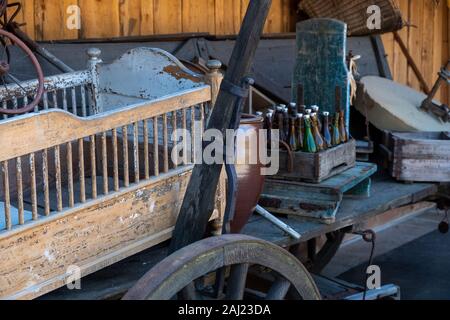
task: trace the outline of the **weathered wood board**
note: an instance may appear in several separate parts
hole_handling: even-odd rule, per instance
[[[344,172],[319,184],[312,184],[300,182],[277,180],[277,178],[267,179],[263,193],[260,200],[260,205],[264,207],[271,212],[281,214],[306,217],[316,219],[323,223],[333,223],[338,213],[340,203],[346,198],[355,198],[355,192],[362,202],[371,194],[371,176],[376,173],[377,169],[376,165],[368,163],[357,163],[355,167]],[[356,192],[358,187],[361,192]]]
[[[170,239],[189,179],[191,175],[191,170],[184,168],[123,190],[110,196],[105,196],[48,218],[26,224],[11,231],[0,233],[0,258],[2,265],[0,272],[0,299],[32,299],[65,285],[70,265],[80,267],[82,277],[87,275],[139,252]],[[219,202],[223,201],[223,197],[218,196]],[[213,218],[218,218],[216,212]]]
[[[288,168],[289,157],[287,152],[282,150],[280,152],[280,161],[281,167],[279,172],[275,178],[280,179],[294,181],[304,181],[314,183],[318,183],[337,175],[355,166],[356,162],[356,140],[350,140],[349,142],[318,153],[314,153],[298,152],[294,153],[294,159],[293,172],[289,172],[287,168]]]
[[[390,178],[385,176],[374,179],[372,187],[372,196],[362,201],[361,199],[346,199],[342,202],[340,210],[336,217],[336,221],[331,224],[324,224],[320,221],[295,216],[283,217],[278,217],[284,222],[301,234],[302,238],[298,240],[293,239],[278,228],[260,216],[254,216],[243,230],[243,233],[275,243],[282,246],[287,246],[307,241],[313,238],[319,237],[327,233],[342,229],[368,220],[391,209],[419,202],[428,197],[437,193],[439,187],[435,184],[424,183],[404,184],[396,182]]]
[[[310,19],[297,24],[297,60],[295,66],[292,82],[292,94],[293,100],[299,104],[304,104],[308,106],[314,105],[318,105],[323,111],[327,111],[333,114],[337,111],[336,108],[341,108],[345,111],[347,128],[349,124],[350,98],[350,85],[349,72],[346,64],[347,46],[347,25],[341,21],[332,19]],[[339,106],[336,106],[336,98],[335,93],[338,86],[340,90],[340,97]],[[299,93],[299,86],[302,86],[303,97],[298,97]]]
[[[438,182],[450,182],[450,141],[446,133],[438,133],[394,133],[390,134],[390,145],[388,148],[392,153],[392,157],[391,170],[392,176],[401,181]]]

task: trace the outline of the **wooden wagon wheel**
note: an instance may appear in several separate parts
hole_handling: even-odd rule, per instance
[[[11,33],[0,28],[0,84],[6,88],[6,96],[1,98],[6,100],[12,98],[18,94],[27,98],[31,98],[31,101],[26,103],[24,102],[24,106],[20,108],[0,108],[0,114],[13,115],[23,114],[32,111],[39,103],[44,92],[44,77],[42,69],[37,59],[30,49],[21,40]],[[23,56],[14,63],[23,63],[23,58],[31,62],[32,67],[37,79],[37,84],[32,93],[21,86],[20,75],[12,72],[10,62],[10,46],[16,46],[23,55]],[[8,83],[12,83],[16,85],[16,89],[10,92],[7,85]]]
[[[272,270],[277,276],[276,280],[264,296],[268,300],[284,300],[290,290],[298,293],[298,297],[304,300],[320,300],[320,294],[311,276],[300,262],[288,252],[277,246],[268,242],[242,235],[226,235],[219,237],[210,238],[195,243],[176,252],[158,264],[143,277],[125,296],[124,300],[169,300],[187,288],[196,288],[192,284],[200,278],[210,275],[223,268],[229,267],[229,275],[226,281],[224,298],[228,300],[243,300],[245,296],[247,279],[249,268],[257,266]],[[191,291],[190,298],[195,299],[201,299],[200,293]]]
[[[315,274],[320,274],[323,270],[331,261],[337,253],[343,241],[346,234],[346,230],[339,230],[326,234],[326,241],[322,247],[317,251],[317,239],[313,239],[308,242],[308,255],[309,261],[308,270]]]

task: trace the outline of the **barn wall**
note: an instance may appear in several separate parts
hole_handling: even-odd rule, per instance
[[[442,65],[446,63],[449,58],[449,44],[448,37],[450,25],[448,20],[449,16],[449,7],[446,0],[398,0],[405,18],[412,26],[399,32],[400,36],[407,45],[410,52],[428,84],[430,88],[437,79],[437,73],[440,69]],[[407,61],[400,48],[394,39],[392,33],[383,35],[386,52],[393,74],[394,79],[399,82],[410,86],[420,90],[419,82],[412,69],[407,65]],[[449,102],[449,91],[446,87],[445,90],[441,90],[439,96],[443,102]]]
[[[23,13],[19,20],[27,21],[26,31],[37,40],[49,40],[127,36],[182,33],[191,32],[207,32],[220,35],[231,34],[236,34],[239,30],[242,18],[245,14],[249,0],[20,0],[24,7]],[[265,29],[266,33],[289,32],[295,25],[295,12],[296,0],[273,0],[271,11]],[[69,6],[75,4],[80,6],[82,19],[81,30],[69,30],[64,26],[68,16],[66,11]]]
[[[69,39],[180,33],[185,32],[208,32],[212,34],[237,34],[249,0],[20,0],[24,7],[20,20],[28,22],[24,29],[37,40],[46,40]],[[407,44],[416,62],[430,86],[436,79],[439,68],[448,59],[449,53],[448,35],[449,31],[449,11],[445,0],[398,0],[406,19],[415,27],[406,28],[399,33]],[[295,30],[295,12],[297,0],[273,0],[271,11],[265,29],[266,33],[290,32]],[[419,89],[419,83],[411,68],[407,66],[406,59],[390,33],[383,36],[388,58],[395,80]],[[77,4],[81,9],[81,30],[68,30],[65,26],[67,6]],[[443,101],[449,101],[449,90],[442,90],[440,96]]]

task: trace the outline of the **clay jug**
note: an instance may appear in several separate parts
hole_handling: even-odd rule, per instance
[[[238,185],[235,217],[231,224],[231,233],[240,233],[244,226],[245,226],[255,210],[264,187],[265,177],[261,175],[261,170],[263,167],[259,161],[259,150],[248,150],[252,148],[251,143],[247,142],[245,144],[245,148],[238,148],[237,152],[238,156],[245,152],[247,161],[242,164],[241,163],[236,165],[236,169],[238,177]],[[263,117],[244,114],[241,118],[240,129],[238,136],[243,134],[247,135],[252,132],[256,134],[258,141],[258,148],[259,146],[259,130],[263,129],[264,123],[264,119]],[[249,164],[249,154],[255,154],[255,151],[258,159],[257,164]]]

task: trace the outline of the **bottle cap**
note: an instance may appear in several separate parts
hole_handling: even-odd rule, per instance
[[[310,109],[306,109],[306,112],[309,116],[312,112],[312,110]]]
[[[331,114],[330,113],[325,111],[324,113],[323,111],[323,115],[326,117],[327,117]]]
[[[316,105],[313,105],[311,108],[313,111],[318,112],[320,108]]]
[[[295,102],[291,102],[290,105],[290,106],[295,108],[297,105]]]
[[[297,113],[297,118],[302,118],[305,116],[303,114],[299,113]]]
[[[256,112],[256,115],[259,116],[263,116],[263,112]]]
[[[280,107],[284,109],[284,108],[288,107],[284,104],[281,104]]]

